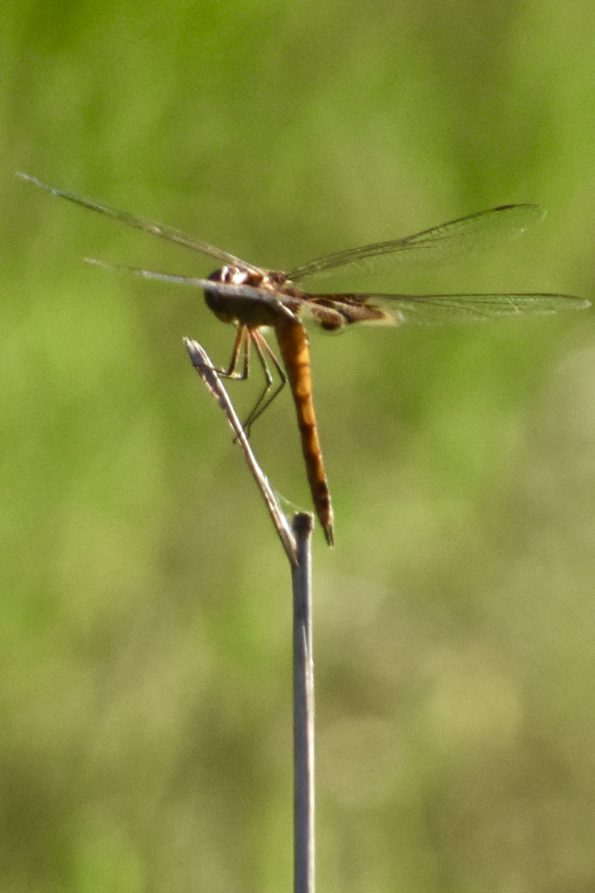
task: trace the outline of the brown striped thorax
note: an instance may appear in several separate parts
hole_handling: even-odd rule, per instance
[[[224,294],[218,289],[207,287],[204,291],[207,305],[221,321],[250,325],[273,326],[273,317],[278,316],[280,304],[305,321],[315,321],[324,331],[336,331],[354,322],[386,322],[394,324],[401,321],[396,313],[390,314],[371,303],[363,303],[359,294],[348,294],[310,295],[297,287],[283,271],[248,270],[238,266],[225,266],[211,273],[208,280],[218,284],[260,289],[275,299],[274,301],[252,299],[239,290],[237,297]]]
[[[413,324],[431,325],[477,321],[521,315],[546,314],[591,306],[588,300],[562,294],[538,293],[412,294],[367,292],[336,293],[322,288],[322,280],[338,270],[396,275],[403,269],[440,262],[504,244],[520,236],[546,215],[537,205],[523,204],[500,206],[404,237],[344,250],[312,260],[288,272],[270,271],[245,261],[224,250],[182,232],[46,184],[28,175],[20,174],[25,179],[60,197],[219,261],[223,265],[206,279],[135,268],[120,268],[144,277],[203,289],[207,305],[220,320],[233,323],[237,328],[230,365],[219,373],[230,378],[247,378],[251,346],[264,372],[265,386],[245,424],[247,430],[269,405],[288,379],[293,395],[312,500],[329,545],[334,541],[332,504],[320,446],[312,393],[309,342],[304,323],[311,322],[326,331],[339,331],[356,323]],[[261,328],[273,328],[282,358],[282,366],[262,333]],[[304,280],[321,283],[313,290],[302,290]],[[269,363],[274,367],[280,381],[274,388]]]

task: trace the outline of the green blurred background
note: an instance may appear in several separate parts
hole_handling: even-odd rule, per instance
[[[196,336],[221,363],[227,359],[232,335],[191,291],[109,274],[83,265],[82,256],[202,275],[214,264],[52,198],[13,177],[19,168],[61,186],[175,225],[257,263],[286,268],[325,252],[409,233],[495,204],[535,200],[550,211],[544,226],[511,248],[400,282],[373,282],[374,288],[561,291],[593,298],[595,260],[595,7],[586,0],[495,2],[244,2],[48,3],[7,0],[2,13],[1,246],[2,671],[0,743],[1,891],[278,893],[291,888],[290,579],[284,556],[225,423],[188,363],[180,338]],[[312,340],[317,407],[337,518],[334,552],[315,531],[315,599],[318,717],[318,871],[319,889],[427,893],[591,893],[595,887],[595,620],[595,332],[591,312],[451,329],[368,330]],[[310,507],[290,401],[285,395],[256,426],[252,442],[274,486],[297,506]],[[245,410],[255,391],[239,384],[232,395]]]

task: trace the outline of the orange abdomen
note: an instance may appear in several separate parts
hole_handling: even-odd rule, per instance
[[[302,450],[306,466],[307,474],[315,509],[329,545],[333,545],[333,512],[328,484],[324,468],[312,396],[312,384],[308,335],[302,323],[296,319],[282,318],[275,323],[275,332],[295,403],[302,444]]]

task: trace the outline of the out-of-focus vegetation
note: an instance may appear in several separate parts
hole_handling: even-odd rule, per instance
[[[373,282],[374,288],[564,291],[593,298],[595,275],[595,8],[591,3],[383,2],[179,2],[46,4],[6,0],[2,11],[1,238],[2,675],[0,888],[12,893],[277,892],[291,888],[289,575],[284,556],[223,420],[199,384],[180,343],[183,335],[198,337],[217,360],[226,361],[232,336],[190,291],[108,274],[80,262],[85,254],[169,271],[210,273],[208,262],[43,194],[13,177],[16,169],[185,229],[251,260],[282,268],[343,247],[402,235],[482,208],[514,201],[538,201],[551,212],[544,226],[514,247],[405,282]],[[316,531],[315,574],[318,717],[319,889],[421,893],[590,893],[595,887],[595,627],[595,331],[590,312],[448,330],[364,331],[312,342],[321,433],[337,512],[337,549],[329,551]],[[295,504],[309,506],[290,401],[286,395],[255,427],[254,444],[272,483]],[[255,391],[238,384],[233,395],[247,408]]]

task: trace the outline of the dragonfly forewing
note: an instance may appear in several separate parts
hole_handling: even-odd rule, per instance
[[[351,273],[358,270],[371,274],[378,270],[384,274],[438,264],[507,244],[522,235],[533,226],[542,221],[546,213],[540,206],[532,204],[519,204],[498,207],[449,222],[404,238],[376,243],[335,253],[316,259],[297,268],[288,274],[290,280],[300,282],[308,277],[329,275],[341,268],[342,273]]]
[[[19,172],[18,176],[28,181],[52,194],[130,226],[204,255],[212,257],[225,264],[240,266],[252,272],[260,272],[258,268],[211,244],[188,235],[177,229],[112,207],[89,198],[47,184],[37,178],[25,173]]]

